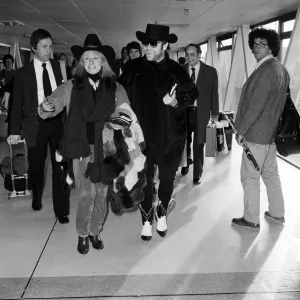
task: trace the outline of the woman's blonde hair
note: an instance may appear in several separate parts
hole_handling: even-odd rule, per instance
[[[111,68],[106,58],[101,52],[97,51],[89,50],[91,51],[100,56],[100,57],[102,61],[102,65],[101,70],[99,76],[100,78],[111,77],[115,77],[115,74]],[[76,75],[79,77],[83,77],[86,71],[84,67],[84,53],[83,53],[80,58],[78,63],[75,75]]]
[[[101,71],[100,69],[99,76],[101,84],[102,86],[103,82],[110,91],[112,87],[114,90],[116,86],[115,80],[116,82],[116,76],[109,64],[107,59],[106,58],[101,52],[97,51],[89,50],[92,51],[101,58],[102,64]],[[84,67],[84,53],[83,53],[80,58],[76,67],[75,76],[76,81],[77,85],[81,82],[85,74],[88,74]]]

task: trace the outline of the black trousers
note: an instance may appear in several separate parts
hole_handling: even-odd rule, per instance
[[[163,207],[167,210],[170,199],[171,199],[174,187],[174,183],[176,174],[178,168],[179,162],[174,162],[170,164],[165,164],[156,152],[154,147],[147,146],[147,153],[146,157],[147,161],[147,185],[144,189],[145,197],[144,201],[141,204],[142,208],[146,213],[150,210],[153,204],[153,182],[155,174],[156,165],[157,165],[159,176],[158,198],[162,203]]]
[[[197,135],[197,128],[196,124],[191,125],[188,121],[187,132],[187,157],[189,162],[189,157],[191,157],[192,132],[193,133],[194,131],[193,150],[193,179],[197,179],[198,181],[201,177],[203,172],[204,158],[204,143],[202,143],[198,144]]]
[[[42,198],[44,187],[45,162],[47,157],[47,150],[48,144],[50,149],[51,162],[52,166],[52,192],[54,213],[58,217],[66,216],[69,215],[70,205],[69,199],[70,195],[70,189],[64,189],[61,184],[62,172],[60,165],[55,159],[55,152],[57,149],[63,134],[63,125],[61,115],[54,118],[43,120],[39,118],[38,120],[39,126],[39,130],[36,141],[36,147],[28,147],[29,177],[30,184],[32,188],[33,202],[36,203],[42,203]]]

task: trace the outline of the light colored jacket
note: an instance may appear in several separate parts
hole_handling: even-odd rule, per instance
[[[243,87],[239,104],[235,121],[235,126],[237,131],[240,135],[245,137],[246,141],[258,144],[271,144],[274,140],[276,130],[286,99],[287,89],[289,85],[289,75],[285,67],[275,58],[270,58],[258,67],[251,75],[245,83]]]

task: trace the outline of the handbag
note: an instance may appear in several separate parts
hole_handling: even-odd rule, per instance
[[[288,87],[287,97],[283,111],[280,118],[275,136],[275,143],[277,148],[277,152],[281,155],[285,157],[294,154],[300,154],[300,117],[298,112],[291,98],[290,94],[290,90]]]

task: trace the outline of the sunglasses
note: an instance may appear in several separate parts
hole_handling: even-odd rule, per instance
[[[162,42],[160,41],[155,41],[146,43],[144,41],[143,46],[146,47],[149,45],[153,48],[155,48],[159,45],[157,44]]]

